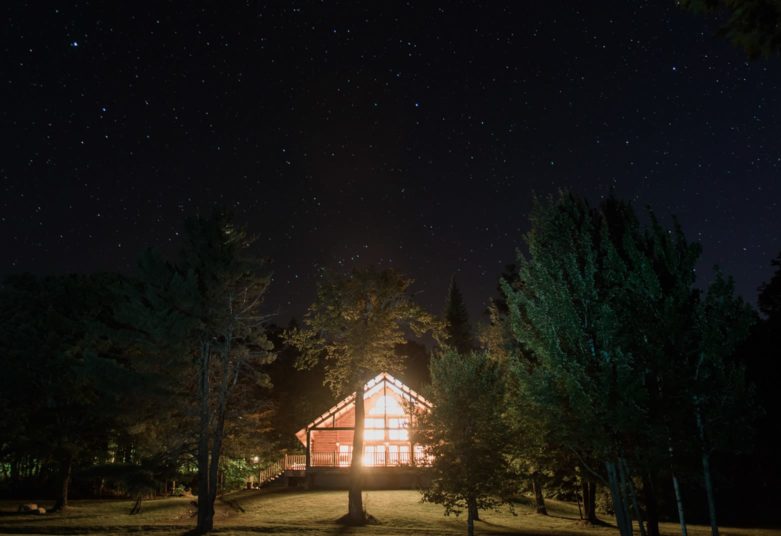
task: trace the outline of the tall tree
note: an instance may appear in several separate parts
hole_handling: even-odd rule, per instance
[[[759,289],[758,301],[759,309],[771,323],[781,325],[781,251],[771,263],[776,269],[770,280],[762,284]]]
[[[458,352],[464,354],[476,349],[476,342],[473,335],[468,313],[462,294],[453,275],[450,282],[444,313],[444,322],[445,326],[444,343],[453,348]]]
[[[468,313],[462,294],[456,282],[455,276],[451,276],[444,312],[444,319],[445,333],[444,344],[454,349],[461,354],[466,354],[477,349],[477,343],[473,336]],[[479,511],[475,500],[468,503],[470,517],[474,520],[479,520]]]
[[[352,393],[355,405],[355,419],[347,514],[343,521],[353,524],[365,524],[366,516],[362,502],[362,476],[361,455],[364,445],[364,408],[363,387],[368,378],[384,370],[396,374],[403,370],[403,358],[396,351],[397,346],[405,343],[405,329],[418,336],[437,330],[437,321],[415,304],[409,292],[413,280],[390,269],[379,271],[373,268],[354,270],[348,275],[325,274],[318,288],[315,302],[308,308],[301,328],[292,329],[288,334],[288,341],[302,352],[301,367],[311,367],[323,360],[325,364],[325,383],[339,396]]]
[[[711,474],[711,457],[714,450],[726,447],[733,451],[746,450],[752,431],[753,420],[756,415],[752,387],[746,382],[744,367],[732,360],[737,347],[747,338],[755,319],[754,311],[735,294],[733,281],[718,273],[699,305],[696,325],[700,343],[691,374],[692,390],[692,402],[701,456],[703,479],[705,485],[712,536],[718,536],[715,494]]]
[[[462,355],[451,348],[431,360],[432,385],[428,394],[433,405],[431,412],[419,414],[418,441],[426,445],[427,452],[432,458],[432,484],[423,493],[423,500],[443,505],[446,515],[467,511],[467,535],[474,536],[475,513],[480,509],[494,508],[507,501],[513,491],[511,470],[504,450],[510,442],[510,434],[501,413],[504,402],[504,382],[501,368],[495,360],[489,359],[484,353],[472,352]]]
[[[271,387],[264,366],[276,358],[265,332],[266,317],[262,313],[262,299],[270,281],[263,262],[246,255],[251,242],[244,230],[235,226],[227,213],[218,211],[209,218],[194,217],[186,221],[185,243],[177,263],[168,263],[151,253],[142,260],[139,287],[128,298],[129,306],[123,319],[128,326],[135,328],[141,338],[159,342],[161,334],[168,330],[170,355],[181,352],[169,363],[183,365],[183,379],[195,393],[193,419],[197,437],[198,505],[197,532],[202,533],[212,531],[214,522],[214,505],[218,488],[218,473],[225,444],[226,426],[239,406],[243,414],[252,414],[251,409],[238,405],[250,398],[237,395],[246,385],[246,376],[262,387]]]
[[[627,497],[621,484],[627,480],[621,461],[626,456],[627,438],[635,434],[642,419],[642,392],[632,356],[621,347],[620,318],[615,298],[621,291],[625,266],[609,239],[609,229],[584,201],[564,192],[556,198],[536,202],[531,217],[532,227],[527,236],[529,258],[519,258],[519,282],[514,287],[505,282],[503,287],[507,300],[513,334],[522,346],[529,349],[538,361],[520,377],[532,411],[546,412],[549,418],[551,438],[575,454],[586,469],[609,484],[619,529],[626,536],[632,533]],[[604,470],[599,472],[594,463],[601,460]]]
[[[47,475],[58,479],[56,509],[67,509],[70,485],[74,469],[104,455],[109,438],[119,426],[123,408],[121,401],[135,381],[135,376],[114,357],[100,353],[101,342],[96,339],[94,324],[110,310],[110,297],[105,290],[115,278],[107,275],[35,277],[23,274],[6,280],[0,293],[0,331],[7,342],[3,352],[4,373],[0,377],[0,437],[0,455],[12,465],[12,478],[21,476],[16,468],[22,459],[33,460],[40,477]]]
[[[644,425],[632,441],[643,449],[635,449],[634,462],[641,471],[649,535],[658,536],[657,482],[664,467],[670,467],[669,474],[673,481],[681,528],[686,532],[676,459],[690,450],[689,413],[680,409],[688,407],[688,375],[686,364],[695,350],[696,338],[693,327],[693,317],[699,293],[694,287],[696,263],[701,251],[699,244],[689,242],[677,222],[672,229],[666,229],[649,210],[650,226],[642,228],[631,205],[611,197],[600,205],[599,211],[609,231],[609,238],[625,269],[620,279],[623,288],[616,296],[616,306],[621,320],[620,333],[622,347],[633,356],[638,375],[642,380],[645,404],[643,409]]]

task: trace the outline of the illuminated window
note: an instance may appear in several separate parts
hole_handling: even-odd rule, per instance
[[[370,466],[385,465],[385,447],[381,445],[377,446],[373,445],[368,445],[364,447],[363,466]]]
[[[409,440],[409,433],[407,429],[409,425],[409,420],[405,418],[388,418],[389,438],[391,440]]]
[[[366,418],[364,421],[364,440],[384,440],[384,419],[380,418]]]
[[[367,413],[370,415],[383,415],[387,413],[389,415],[404,415],[404,410],[395,397],[386,395],[382,395],[377,399],[373,407],[369,408]]]

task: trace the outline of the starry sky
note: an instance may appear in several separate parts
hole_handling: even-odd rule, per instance
[[[151,246],[173,256],[179,244],[184,217],[220,206],[232,208],[238,222],[257,235],[256,253],[273,258],[274,282],[267,302],[283,324],[310,304],[319,267],[337,270],[368,264],[395,268],[414,277],[420,303],[436,313],[442,310],[449,277],[455,273],[474,318],[495,293],[496,280],[522,243],[532,196],[569,188],[596,203],[612,189],[640,209],[649,204],[666,224],[676,214],[689,238],[700,240],[705,250],[697,272],[706,283],[715,263],[735,277],[739,292],[754,302],[758,285],[773,273],[769,262],[781,248],[781,59],[751,61],[715,34],[717,22],[678,9],[673,2],[615,1],[598,2],[277,2],[4,2],[2,6],[0,209],[0,275],[29,270],[37,274],[108,271],[131,272],[141,250]]]

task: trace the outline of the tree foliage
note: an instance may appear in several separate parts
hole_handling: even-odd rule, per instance
[[[6,341],[3,352],[3,371],[0,380],[0,461],[11,465],[11,485],[20,486],[25,476],[59,481],[56,508],[67,508],[71,477],[75,468],[106,457],[109,444],[122,427],[123,399],[137,384],[139,377],[126,368],[114,353],[106,353],[107,343],[101,339],[94,326],[110,312],[110,296],[107,289],[117,278],[109,275],[36,277],[22,274],[6,280],[0,293],[0,327]],[[21,465],[29,466],[24,475]]]
[[[227,438],[237,439],[246,430],[261,431],[268,400],[262,390],[271,387],[264,367],[276,357],[266,335],[262,299],[271,279],[262,262],[247,255],[251,241],[243,230],[235,226],[227,213],[217,211],[209,218],[193,217],[186,222],[184,246],[176,263],[169,263],[149,252],[140,263],[139,283],[131,287],[121,317],[126,327],[136,335],[140,354],[149,349],[155,357],[150,365],[164,374],[180,378],[178,393],[185,394],[182,412],[192,427],[196,445],[198,472],[198,532],[207,532],[212,530],[219,469]]]
[[[748,407],[739,403],[747,389],[740,367],[727,366],[726,358],[746,335],[752,312],[734,296],[731,283],[719,276],[705,296],[694,287],[694,267],[700,251],[699,245],[687,241],[677,223],[672,230],[664,229],[651,213],[649,226],[643,230],[630,205],[610,198],[596,209],[568,192],[536,203],[531,216],[532,227],[526,239],[530,256],[519,258],[517,281],[503,283],[513,338],[532,360],[514,362],[521,400],[549,441],[574,452],[580,465],[610,486],[621,534],[631,534],[630,505],[636,518],[640,515],[629,467],[642,467],[644,478],[658,471],[674,452],[674,457],[703,448],[702,428],[706,402],[715,408],[711,415],[732,416],[733,426],[741,422],[737,415]],[[726,439],[729,427],[707,427]],[[709,470],[703,470],[710,501]]]
[[[455,277],[451,277],[444,313],[444,344],[453,348],[458,352],[464,354],[476,349],[477,346],[473,335],[468,313],[462,294],[456,282]]]
[[[681,0],[680,5],[695,12],[716,13],[725,19],[719,30],[719,34],[725,37],[734,45],[742,49],[751,58],[777,56],[781,51],[781,1],[777,0]]]
[[[506,457],[506,447],[510,442],[510,436],[501,411],[504,401],[504,385],[501,367],[484,353],[474,352],[461,354],[451,348],[431,359],[432,384],[428,393],[434,409],[418,416],[419,431],[415,441],[425,445],[427,454],[432,456],[432,482],[430,488],[423,491],[423,500],[443,505],[447,516],[452,513],[457,515],[467,509],[468,534],[474,534],[474,512],[478,509],[495,508],[508,501],[514,489],[511,469]]]
[[[407,330],[417,336],[438,331],[438,322],[416,304],[408,292],[413,280],[390,269],[379,271],[373,268],[354,270],[347,275],[326,274],[318,286],[316,300],[307,310],[302,327],[289,330],[288,337],[289,342],[301,351],[301,367],[312,367],[322,360],[325,364],[325,382],[339,397],[352,392],[355,402],[355,421],[353,453],[363,453],[363,385],[371,377],[382,371],[397,374],[403,371],[403,355],[396,352],[396,348],[405,343]],[[352,458],[347,522],[360,524],[365,522],[361,493],[362,489],[362,470],[359,455],[354,454]]]

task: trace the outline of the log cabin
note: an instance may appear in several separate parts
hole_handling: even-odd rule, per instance
[[[430,463],[422,445],[414,443],[412,433],[415,426],[415,414],[431,410],[431,402],[385,371],[363,384],[363,395],[365,403],[364,446],[360,460],[365,470],[364,483],[367,489],[413,487],[422,485],[419,468]],[[303,480],[309,487],[346,488],[353,454],[353,438],[355,423],[355,403],[354,394],[343,399],[297,432],[296,436],[304,448],[305,455],[289,455],[259,476],[260,484],[282,476],[286,481]]]

